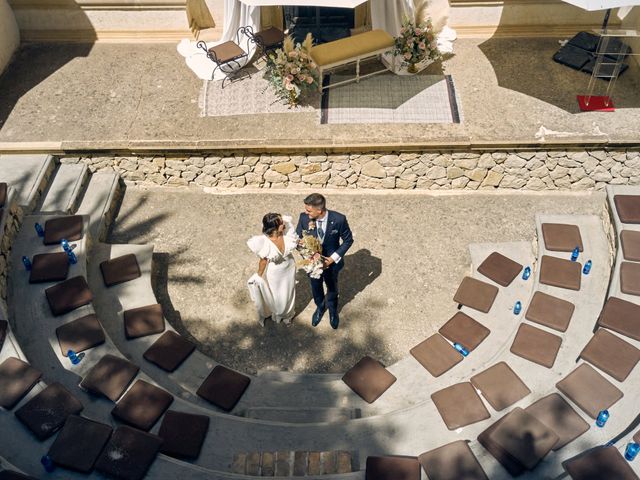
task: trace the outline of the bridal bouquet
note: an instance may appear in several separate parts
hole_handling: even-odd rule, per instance
[[[297,248],[303,260],[299,264],[310,277],[316,279],[320,278],[324,270],[323,259],[321,254],[322,250],[322,246],[318,239],[315,236],[304,234],[301,241]]]

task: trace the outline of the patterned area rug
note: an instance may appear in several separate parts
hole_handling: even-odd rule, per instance
[[[325,124],[370,123],[461,123],[462,115],[452,77],[448,75],[430,75],[398,76],[392,73],[384,73],[379,75],[364,79],[359,83],[352,83],[328,89],[323,91],[321,123]],[[329,82],[337,83],[346,80],[349,76],[335,74],[325,77],[325,86]]]
[[[200,97],[201,116],[225,116],[276,113],[297,113],[320,112],[320,94],[315,91],[302,100],[300,105],[295,108],[289,108],[287,104],[278,99],[273,88],[263,76],[263,72],[251,67],[242,70],[251,74],[251,78],[247,75],[232,82],[227,82],[223,90],[221,81],[204,81]]]

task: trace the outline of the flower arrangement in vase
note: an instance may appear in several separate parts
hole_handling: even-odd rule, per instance
[[[394,55],[402,59],[403,63],[408,64],[407,72],[411,73],[417,73],[416,63],[417,64],[426,60],[435,61],[441,60],[442,56],[437,46],[437,37],[433,30],[431,19],[426,17],[425,14],[427,3],[423,1],[416,8],[415,19],[404,18],[399,36],[395,38]]]
[[[313,43],[312,35],[308,33],[303,43],[295,44],[293,39],[289,36],[285,38],[282,48],[270,54],[267,61],[267,73],[269,82],[274,88],[278,97],[285,101],[291,109],[296,106],[304,92],[318,89],[319,75],[318,69],[310,54]]]

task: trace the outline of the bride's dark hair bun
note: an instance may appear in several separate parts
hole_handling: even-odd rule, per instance
[[[268,213],[263,217],[262,221],[263,225],[262,232],[268,236],[272,234],[278,230],[279,226],[283,224],[282,216],[278,213]]]

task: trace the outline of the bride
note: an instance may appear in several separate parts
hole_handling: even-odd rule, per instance
[[[249,279],[248,284],[250,295],[256,306],[260,322],[263,326],[266,318],[271,317],[278,324],[281,320],[288,324],[295,315],[294,309],[295,301],[295,282],[296,264],[292,253],[296,248],[298,239],[290,216],[283,216],[277,213],[268,213],[263,218],[262,235],[253,236],[246,242],[250,249],[259,257],[258,272]]]

